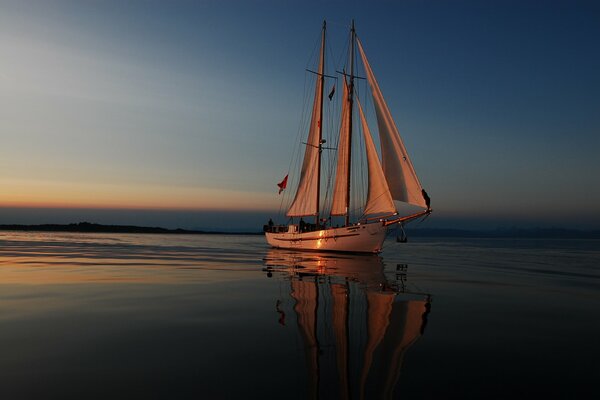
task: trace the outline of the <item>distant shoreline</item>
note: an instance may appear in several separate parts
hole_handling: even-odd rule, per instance
[[[487,230],[448,229],[430,228],[411,229],[409,225],[406,229],[409,237],[484,238],[508,238],[573,239],[600,239],[600,230],[580,230],[556,228],[540,228],[526,229],[518,228]],[[236,232],[177,229],[170,229],[159,227],[147,227],[128,225],[107,225],[85,222],[66,224],[42,224],[36,225],[4,224],[0,225],[0,231],[47,232],[97,233],[123,233],[146,234],[187,234],[204,235],[208,234],[229,235],[263,235],[262,231],[252,232]]]
[[[145,227],[129,225],[107,225],[85,222],[64,224],[49,224],[31,225],[9,224],[0,225],[0,231],[14,231],[37,232],[61,232],[84,233],[125,233],[148,234],[212,234],[235,235],[255,235],[262,234],[262,232],[224,232],[212,231],[177,229],[170,229],[159,227]]]

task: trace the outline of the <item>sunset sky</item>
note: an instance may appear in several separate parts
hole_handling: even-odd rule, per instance
[[[275,185],[287,171],[300,117],[306,66],[323,20],[327,20],[336,55],[342,51],[350,19],[355,18],[357,29],[421,180],[431,196],[435,212],[429,226],[489,226],[524,225],[600,228],[600,3],[592,1],[318,1],[0,1],[0,223],[66,223],[83,221],[193,228],[218,228],[220,218],[228,229],[249,229],[280,206]]]

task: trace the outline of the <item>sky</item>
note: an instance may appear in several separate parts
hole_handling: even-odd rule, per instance
[[[577,228],[600,228],[600,51],[600,3],[591,1],[183,1],[0,1],[0,223],[67,223],[79,221],[232,230],[258,226],[281,206],[276,186],[288,169],[302,111],[307,64],[325,18],[334,55],[340,54],[352,18],[420,179],[432,199],[434,213],[427,223],[429,227],[559,226]]]

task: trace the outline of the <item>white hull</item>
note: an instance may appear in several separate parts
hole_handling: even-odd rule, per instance
[[[386,236],[387,228],[381,221],[376,223],[372,223],[339,228],[333,228],[308,232],[294,232],[297,225],[290,225],[288,232],[275,233],[269,232],[265,233],[267,241],[272,247],[277,248],[303,250],[333,251],[350,252],[377,253],[381,251]]]

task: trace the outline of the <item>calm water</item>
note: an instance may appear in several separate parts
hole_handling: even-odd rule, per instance
[[[599,394],[600,370],[600,242],[579,240],[535,240],[415,239],[406,244],[389,243],[381,257],[325,255],[270,250],[260,236],[206,236],[33,233],[0,233],[0,399],[176,398],[512,398],[594,398]]]

